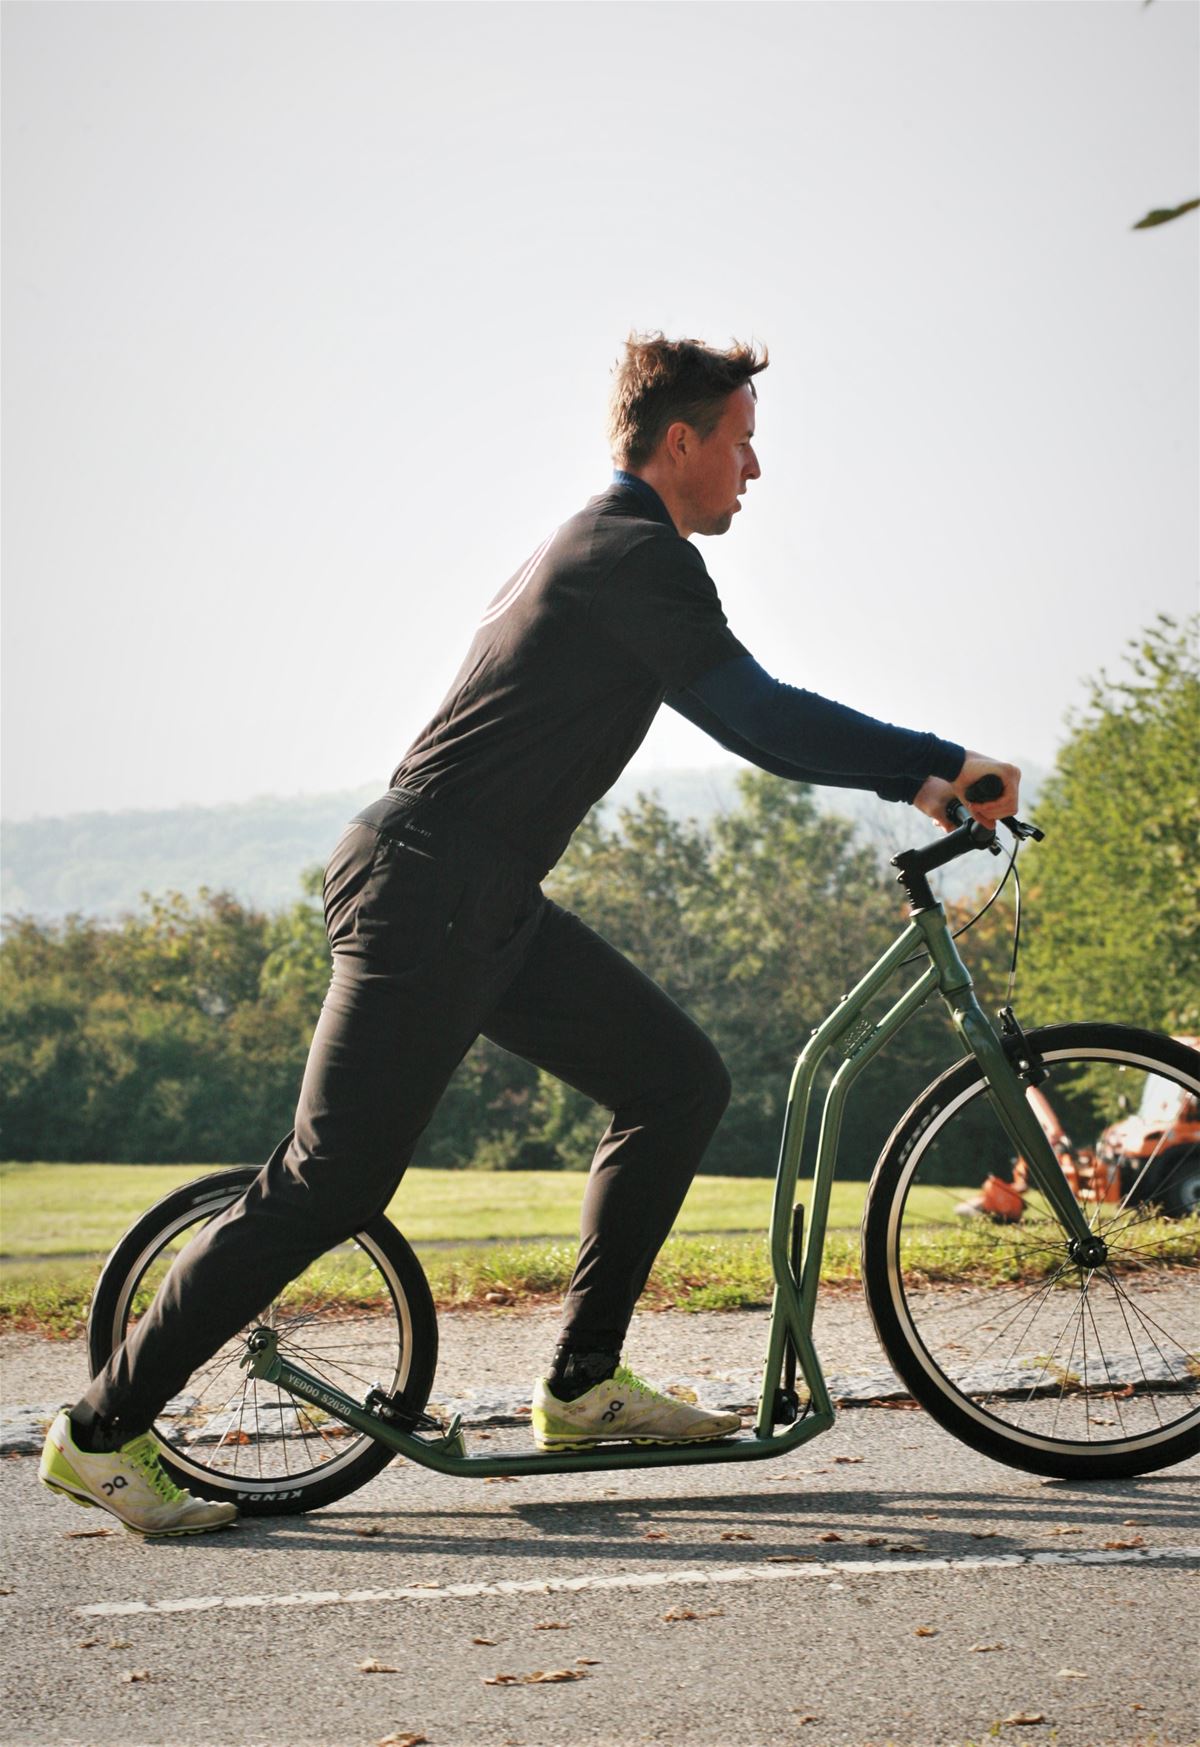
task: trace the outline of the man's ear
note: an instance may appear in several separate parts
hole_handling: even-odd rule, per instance
[[[695,444],[696,434],[692,427],[683,421],[676,421],[669,426],[665,434],[664,442],[669,459],[677,465],[684,461],[690,454]]]

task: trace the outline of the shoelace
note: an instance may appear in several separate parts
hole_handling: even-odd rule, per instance
[[[613,1380],[620,1383],[625,1388],[654,1400],[665,1401],[669,1399],[637,1376],[630,1369],[619,1365],[614,1374]]]
[[[158,1448],[153,1438],[149,1434],[125,1446],[121,1453],[143,1476],[155,1491],[168,1503],[179,1503],[187,1497],[186,1493],[174,1483],[161,1465]]]

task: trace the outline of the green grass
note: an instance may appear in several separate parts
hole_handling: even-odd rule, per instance
[[[390,1212],[417,1248],[439,1307],[500,1307],[560,1297],[571,1274],[583,1177],[574,1173],[480,1173],[413,1170],[393,1202]],[[71,1335],[83,1328],[99,1261],[143,1209],[179,1184],[205,1173],[205,1167],[12,1164],[0,1167],[3,1201],[2,1249],[9,1256],[0,1272],[0,1326]],[[771,1285],[765,1235],[773,1184],[766,1180],[701,1177],[694,1184],[675,1230],[657,1262],[642,1303],[685,1310],[738,1309],[769,1304]],[[996,1242],[996,1228],[980,1223],[944,1223],[947,1194],[955,1199],[965,1190],[915,1190],[911,1206],[925,1196],[931,1222],[908,1249],[908,1268],[934,1282],[987,1284],[1035,1276],[1052,1251]],[[859,1279],[858,1230],[866,1184],[844,1183],[834,1188],[822,1270],[823,1284],[849,1284]],[[1138,1235],[1183,1266],[1200,1257],[1200,1219],[1146,1224]],[[305,1291],[317,1282],[332,1304],[351,1311],[359,1304],[351,1271],[335,1252],[307,1273]],[[812,1185],[801,1184],[801,1199],[808,1200]]]
[[[0,1163],[0,1252],[9,1257],[93,1255],[108,1253],[127,1227],[147,1208],[176,1187],[216,1168],[196,1165],[145,1165]],[[468,1172],[415,1168],[408,1173],[390,1207],[391,1217],[412,1241],[473,1242],[483,1239],[575,1238],[585,1176],[575,1172]],[[764,1231],[770,1219],[772,1180],[702,1176],[695,1180],[675,1227],[681,1233]],[[830,1227],[858,1227],[867,1185],[849,1182],[834,1185],[829,1218]],[[811,1185],[801,1184],[801,1200],[810,1197]]]
[[[480,1247],[416,1248],[438,1307],[500,1309],[560,1298],[567,1284],[576,1254],[573,1241],[545,1241]],[[667,1240],[641,1301],[646,1308],[688,1311],[745,1309],[769,1305],[772,1288],[766,1246],[761,1237],[682,1235]],[[8,1263],[0,1273],[0,1327],[67,1336],[82,1331],[98,1270],[97,1262],[66,1259]],[[934,1283],[987,1285],[1035,1278],[1055,1265],[1053,1257],[996,1245],[991,1227],[968,1224],[955,1231],[929,1231],[907,1248],[909,1273]],[[351,1312],[367,1308],[361,1283],[375,1284],[373,1273],[347,1266],[347,1255],[334,1253],[313,1265],[299,1287],[306,1299],[323,1298],[330,1309]],[[858,1286],[859,1264],[857,1232],[829,1231],[822,1266],[822,1285],[833,1288]],[[1162,1246],[1164,1258],[1192,1267],[1200,1254],[1200,1219],[1183,1222],[1152,1222],[1140,1234]],[[1075,1290],[1074,1275],[1064,1276],[1062,1290]],[[145,1306],[140,1298],[133,1307],[138,1314]]]

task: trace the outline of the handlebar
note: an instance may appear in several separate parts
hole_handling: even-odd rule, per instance
[[[994,828],[978,823],[955,796],[946,806],[947,817],[957,828],[939,840],[903,852],[893,857],[891,865],[898,870],[897,877],[914,913],[935,907],[935,901],[928,884],[928,874],[975,849],[985,849],[994,854],[1001,853]],[[971,803],[980,804],[998,797],[1003,791],[1002,780],[992,772],[969,786],[965,794]],[[1035,826],[1010,816],[1002,821],[1016,839],[1042,840],[1044,833]]]
[[[996,848],[994,828],[988,827],[972,819],[956,796],[947,804],[946,811],[951,822],[958,826],[971,825],[971,841],[978,847]],[[970,803],[981,804],[996,799],[1003,791],[1003,780],[995,773],[989,773],[970,785],[966,791],[966,798]],[[1045,835],[1040,829],[1013,816],[1004,816],[1001,821],[1014,836],[1022,840],[1042,841]]]

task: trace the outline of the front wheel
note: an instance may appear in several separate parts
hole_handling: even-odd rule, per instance
[[[1170,1218],[1160,1200],[1126,1191],[1113,1199],[1080,1199],[1090,1227],[1108,1245],[1105,1262],[1091,1269],[1071,1260],[1065,1234],[1044,1198],[1031,1189],[1019,1219],[1007,1224],[967,1215],[988,1174],[1011,1174],[1011,1149],[990,1106],[982,1069],[972,1056],[947,1071],[920,1096],[898,1124],[875,1168],[863,1217],[862,1260],[867,1300],[881,1341],[912,1395],[950,1432],[980,1452],[1012,1466],[1063,1478],[1114,1478],[1162,1469],[1200,1451],[1200,1213]],[[1078,1147],[1088,1146],[1140,1104],[1148,1077],[1200,1094],[1200,1055],[1172,1039],[1120,1025],[1070,1024],[1034,1030],[1027,1041],[1049,1073],[1040,1088]]]
[[[356,1490],[391,1461],[393,1451],[274,1384],[251,1378],[240,1366],[249,1326],[231,1340],[191,1376],[180,1395],[166,1405],[153,1428],[171,1477],[200,1497],[234,1502],[245,1516],[293,1514],[321,1507]],[[401,1234],[382,1216],[312,1264],[255,1319],[275,1329],[281,1356],[359,1401],[375,1383],[416,1412],[423,1410],[433,1384],[437,1357],[437,1325],[432,1297],[418,1260]],[[88,1319],[89,1359],[95,1376],[130,1331],[186,1242],[243,1194],[258,1172],[245,1168],[219,1172],[186,1185],[158,1202],[124,1235],[101,1273]]]

